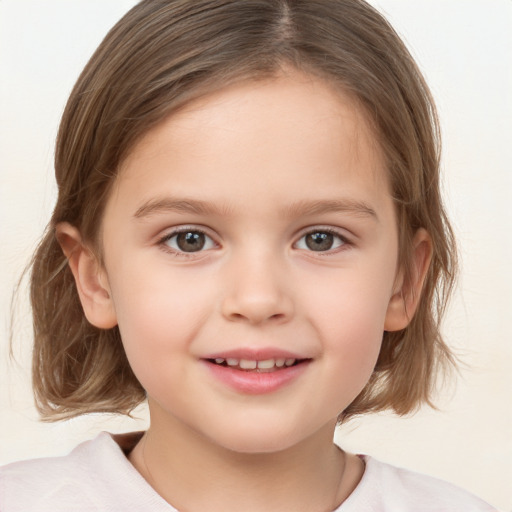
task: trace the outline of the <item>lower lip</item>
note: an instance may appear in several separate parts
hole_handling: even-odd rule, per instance
[[[205,361],[206,364],[212,374],[216,378],[236,391],[241,393],[254,395],[271,393],[289,384],[300,376],[306,369],[310,361],[304,361],[294,366],[284,368],[275,371],[269,372],[245,371],[228,367]]]

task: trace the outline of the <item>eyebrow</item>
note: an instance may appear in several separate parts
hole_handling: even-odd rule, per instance
[[[146,202],[135,212],[134,217],[140,219],[156,214],[160,214],[172,212],[196,214],[199,215],[210,215],[215,214],[222,215],[226,215],[230,213],[230,209],[226,207],[220,208],[212,203],[207,201],[194,199],[165,197],[165,198],[154,199]]]
[[[353,214],[362,217],[369,217],[378,220],[378,216],[375,210],[363,201],[361,201],[345,198],[345,199],[302,201],[297,202],[286,208],[284,214],[290,217],[301,215],[305,216],[339,212]]]
[[[202,215],[208,215],[229,216],[233,210],[227,205],[219,206],[208,201],[188,198],[178,198],[166,197],[149,200],[137,209],[134,215],[135,219],[143,219],[156,214],[162,214],[175,212]],[[283,209],[282,214],[289,219],[298,216],[309,216],[322,214],[339,212],[352,214],[356,216],[373,218],[378,221],[378,216],[375,210],[364,202],[350,199],[335,199],[331,200],[319,200],[299,201],[288,206]]]

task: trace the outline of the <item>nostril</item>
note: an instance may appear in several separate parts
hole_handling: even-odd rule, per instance
[[[240,285],[234,288],[222,301],[221,311],[223,316],[231,321],[245,322],[251,324],[257,324],[267,322],[283,322],[292,316],[293,309],[291,298],[286,295],[279,293],[278,290],[250,290]]]

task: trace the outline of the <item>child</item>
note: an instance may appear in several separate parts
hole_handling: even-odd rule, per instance
[[[59,195],[50,225],[33,261],[32,286],[35,338],[33,373],[37,404],[44,417],[58,419],[91,412],[129,413],[140,401],[148,400],[151,422],[148,432],[114,436],[104,434],[78,447],[67,457],[15,463],[2,469],[0,479],[1,512],[122,510],[181,511],[490,511],[494,508],[449,484],[345,452],[332,443],[335,425],[358,414],[389,409],[404,415],[430,399],[436,371],[454,360],[439,334],[439,322],[451,288],[456,267],[453,237],[439,194],[438,124],[430,94],[407,50],[387,22],[362,0],[143,0],[112,29],[79,78],[64,113],[57,142],[56,169]]]

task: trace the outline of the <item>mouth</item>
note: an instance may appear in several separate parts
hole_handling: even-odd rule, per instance
[[[224,385],[238,393],[253,395],[261,395],[275,392],[282,388],[290,385],[306,373],[313,359],[296,357],[292,354],[277,350],[263,350],[257,351],[239,350],[233,353],[215,354],[203,359],[212,376]]]
[[[307,359],[287,358],[271,358],[263,360],[242,359],[232,358],[216,358],[212,359],[207,359],[207,361],[218,366],[230,368],[236,370],[247,372],[265,373],[269,373],[278,371],[292,367],[307,361]]]

